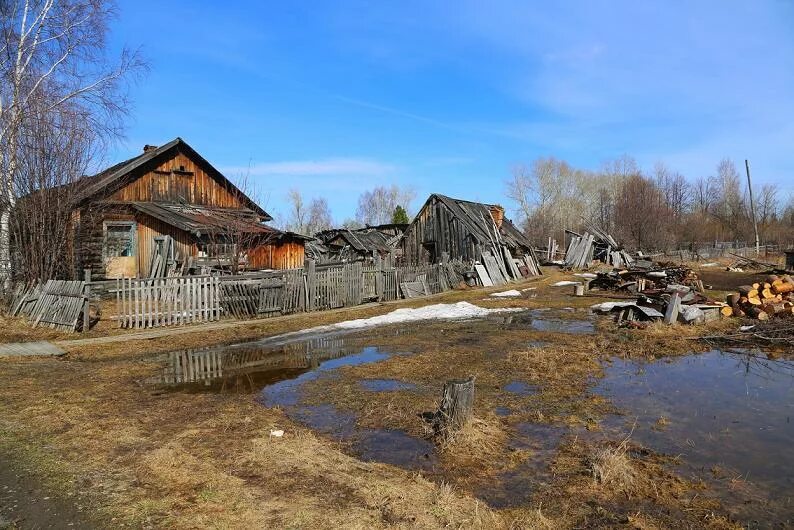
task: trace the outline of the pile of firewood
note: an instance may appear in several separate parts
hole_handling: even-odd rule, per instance
[[[722,314],[726,316],[745,316],[765,321],[774,316],[786,316],[791,317],[794,313],[794,279],[788,275],[781,276],[769,275],[764,283],[740,286],[737,293],[733,293],[728,296],[726,301],[728,305],[721,310]]]

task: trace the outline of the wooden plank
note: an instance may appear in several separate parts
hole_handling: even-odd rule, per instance
[[[486,269],[483,265],[479,264],[475,264],[474,267],[480,281],[483,286],[490,287],[494,285]]]

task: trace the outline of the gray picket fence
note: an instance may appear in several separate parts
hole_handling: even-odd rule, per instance
[[[258,318],[310,311],[319,311],[353,306],[372,301],[388,301],[411,296],[410,286],[419,282],[422,286],[420,295],[439,293],[457,286],[462,278],[451,263],[400,267],[388,266],[383,263],[365,266],[361,262],[321,265],[309,260],[305,268],[240,275],[175,277],[154,279],[122,279],[116,281],[117,319],[121,328],[145,328],[182,325],[217,320],[223,317],[230,317],[239,319]]]

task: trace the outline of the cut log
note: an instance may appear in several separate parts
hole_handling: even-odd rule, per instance
[[[754,306],[758,306],[762,305],[762,301],[757,297],[748,297],[747,302],[750,304]]]
[[[769,303],[771,304],[766,304],[762,307],[765,312],[770,315],[774,315],[782,313],[787,310],[786,306],[782,303]]]
[[[769,299],[774,297],[774,295],[771,290],[771,284],[769,287],[765,287],[761,292],[760,294],[760,298],[765,299]]]
[[[733,315],[734,311],[732,306],[725,306],[720,309],[720,313],[725,317],[729,317]]]
[[[732,307],[736,307],[738,305],[741,298],[740,294],[736,293],[732,293],[727,296],[726,299],[727,304]]]
[[[772,291],[776,294],[784,294],[789,293],[794,291],[794,283],[789,283],[781,281],[777,284],[773,284]]]
[[[769,315],[763,310],[757,306],[752,306],[747,308],[746,313],[748,317],[754,318],[758,320],[764,321],[769,319]]]
[[[747,298],[752,298],[750,297],[757,298],[758,296],[758,287],[756,287],[756,284],[752,286],[748,285],[743,285],[738,287],[738,291],[740,295]]]

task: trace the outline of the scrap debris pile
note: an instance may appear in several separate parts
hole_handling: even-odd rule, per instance
[[[617,267],[631,266],[634,260],[627,251],[622,248],[611,235],[594,226],[586,225],[587,230],[583,235],[567,230],[565,231],[572,236],[568,246],[563,264],[566,268],[579,269],[587,269],[594,259],[599,260],[603,263]]]
[[[623,327],[645,327],[648,322],[662,320],[668,324],[679,322],[690,324],[696,324],[720,318],[721,311],[725,304],[713,301],[690,286],[672,283],[662,287],[647,288],[638,294],[636,301],[614,302],[606,302],[592,306],[592,311],[607,313],[616,313],[616,321]]]
[[[604,290],[631,293],[642,293],[656,289],[665,288],[669,285],[680,285],[693,287],[699,291],[703,291],[703,284],[691,269],[671,264],[658,264],[645,260],[636,260],[630,269],[617,269],[607,272],[598,272],[592,275],[588,285],[588,290]]]
[[[779,276],[775,275],[769,275],[764,283],[740,286],[737,293],[729,294],[726,300],[727,305],[721,312],[727,316],[745,316],[761,320],[767,320],[771,317],[783,316],[792,317],[794,313],[794,279],[788,275]]]
[[[743,272],[746,270],[777,270],[777,265],[773,263],[768,263],[746,257],[740,256],[736,254],[732,254],[736,259],[729,264],[726,268],[727,271],[738,272]]]
[[[638,296],[636,300],[621,302],[607,302],[592,306],[593,311],[617,313],[616,321],[623,327],[645,327],[645,322],[661,320],[669,324],[677,321],[692,324],[733,316],[767,320],[773,317],[792,317],[794,313],[794,279],[788,275],[769,275],[764,282],[739,287],[738,292],[728,295],[725,302],[714,300],[704,295],[704,285],[694,272],[686,267],[657,265],[638,259],[635,266],[627,270],[616,270],[589,275],[588,289],[617,291]]]

